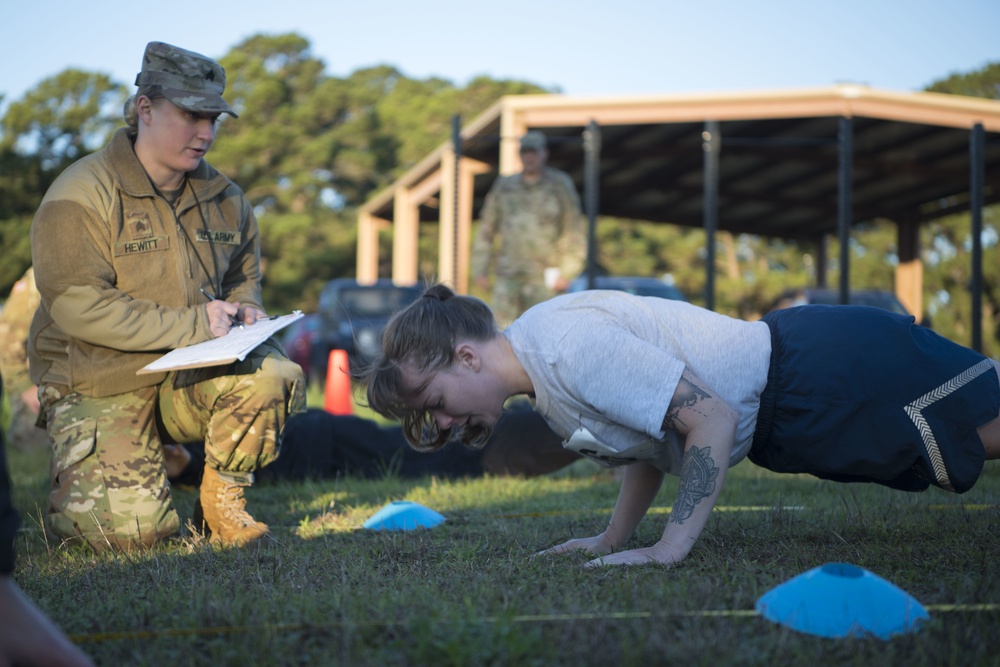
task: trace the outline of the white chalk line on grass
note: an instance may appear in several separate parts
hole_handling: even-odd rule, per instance
[[[221,635],[269,632],[282,633],[342,628],[347,629],[402,627],[412,624],[406,621],[383,621],[361,622],[352,621],[317,624],[268,624],[260,626],[220,626],[200,628],[183,628],[120,632],[87,633],[70,635],[70,639],[77,644],[166,637]],[[470,619],[468,623],[554,623],[592,621],[666,620],[676,618],[749,618],[761,616],[758,611],[751,610],[699,610],[664,613],[642,612],[625,612],[554,614],[529,614],[499,617],[490,616],[479,619]],[[948,604],[928,605],[924,607],[929,613],[977,613],[1000,612],[1000,603],[981,603],[977,604]]]
[[[487,515],[486,518],[514,518],[584,514],[612,513],[612,508],[574,508],[574,509],[504,513]],[[756,512],[785,510],[796,511],[809,509],[804,506],[789,506],[785,507],[775,506],[716,506],[713,511],[728,512]],[[672,509],[668,507],[650,507],[646,514],[668,514]]]
[[[487,515],[487,518],[514,518],[552,516],[580,514],[611,513],[612,508],[573,508],[575,509],[504,513]],[[752,506],[716,506],[713,511],[726,512],[757,512],[780,511],[806,511],[812,508],[805,506],[789,506],[756,505]],[[1000,504],[937,504],[924,506],[925,509],[940,510],[971,510],[975,511],[1000,508]],[[651,507],[646,514],[670,514],[671,507]]]

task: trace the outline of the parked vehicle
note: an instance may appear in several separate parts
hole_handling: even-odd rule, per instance
[[[595,289],[617,290],[640,296],[654,296],[669,299],[684,301],[688,300],[676,286],[667,280],[638,276],[603,276],[595,276]],[[587,290],[587,276],[580,276],[573,281],[567,291],[572,292]]]
[[[314,359],[318,366],[319,377],[325,377],[330,351],[337,349],[346,350],[350,363],[363,363],[369,361],[378,354],[382,335],[388,320],[392,315],[420,297],[424,288],[418,285],[406,286],[394,284],[391,280],[380,280],[372,284],[363,285],[351,278],[340,278],[329,281],[322,290],[319,299],[318,313],[320,321],[316,342],[317,354]]]
[[[321,366],[315,358],[318,354],[317,338],[320,330],[320,317],[316,314],[306,314],[292,324],[283,332],[282,343],[290,359],[300,365],[307,380],[310,384],[323,381],[323,377],[317,372]]]
[[[780,295],[772,304],[768,311],[795,306],[811,304],[819,304],[834,305],[839,304],[839,290],[827,288],[796,288],[787,290]],[[880,290],[854,290],[849,293],[849,302],[853,305],[864,305],[882,308],[899,314],[910,315],[907,309],[892,292]]]

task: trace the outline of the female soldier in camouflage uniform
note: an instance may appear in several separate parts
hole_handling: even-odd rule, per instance
[[[136,95],[125,105],[130,127],[118,130],[106,148],[71,165],[48,190],[32,224],[32,257],[41,301],[29,334],[30,373],[38,386],[53,451],[48,529],[61,539],[86,541],[97,549],[147,546],[179,530],[164,469],[162,441],[206,442],[206,467],[198,507],[213,542],[238,546],[267,534],[268,528],[247,513],[242,490],[253,482],[253,471],[275,458],[286,416],[305,407],[302,372],[276,343],[268,341],[236,364],[167,373],[137,375],[136,371],[168,350],[226,335],[236,319],[249,324],[264,316],[260,292],[259,234],[252,208],[240,189],[203,160],[213,143],[219,114],[237,116],[221,96],[225,86],[225,71],[207,56],[153,41],[146,47]]]

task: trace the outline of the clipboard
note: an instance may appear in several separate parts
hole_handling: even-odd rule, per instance
[[[243,360],[254,349],[278,331],[304,316],[300,310],[284,315],[271,317],[240,328],[233,328],[227,335],[173,350],[136,371],[136,375],[219,365]]]

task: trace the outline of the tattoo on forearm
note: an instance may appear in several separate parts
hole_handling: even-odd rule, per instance
[[[661,426],[661,430],[668,430],[677,431],[679,426],[683,424],[679,416],[680,408],[695,408],[697,403],[713,397],[702,388],[695,385],[682,377],[678,384],[677,389],[665,415]]]
[[[709,496],[715,491],[716,481],[720,471],[711,457],[710,447],[692,447],[685,453],[682,462],[677,498],[671,513],[669,521],[673,523],[681,524],[687,519],[691,517],[695,508],[702,499]]]

